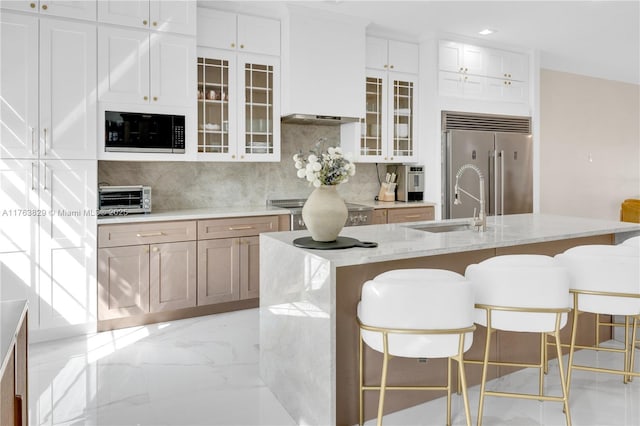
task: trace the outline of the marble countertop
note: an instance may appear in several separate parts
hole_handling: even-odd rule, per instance
[[[371,241],[379,243],[377,248],[356,248],[337,250],[318,250],[302,249],[320,258],[331,261],[336,267],[354,265],[483,249],[518,245],[606,234],[617,234],[640,235],[640,224],[585,218],[540,214],[522,214],[487,218],[487,229],[484,233],[469,230],[437,233],[426,232],[415,228],[432,226],[438,224],[457,224],[468,223],[467,219],[460,219],[352,227],[346,227],[341,231],[340,236],[355,238],[361,241]],[[297,238],[310,235],[308,231],[290,231],[266,234],[261,238],[271,238],[289,245]]]
[[[0,354],[2,363],[0,370],[0,377],[4,372],[5,367],[8,360],[8,356],[12,346],[20,323],[22,318],[26,313],[27,307],[27,300],[14,300],[10,301],[0,301]]]
[[[128,214],[120,216],[102,216],[97,218],[98,225],[146,222],[188,220],[207,219],[237,217],[273,215],[284,215],[289,214],[289,210],[282,208],[263,205],[259,206],[248,206],[228,207],[214,207],[194,209],[159,210],[146,214]],[[391,202],[365,201],[354,201],[355,204],[360,204],[376,208],[402,208],[417,207],[434,206],[437,204],[429,202],[403,202],[399,201]]]

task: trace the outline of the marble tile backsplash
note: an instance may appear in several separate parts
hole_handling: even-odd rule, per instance
[[[340,134],[339,126],[330,126],[287,124],[283,123],[281,131],[281,161],[268,163],[180,162],[98,161],[98,182],[113,185],[127,185],[140,184],[152,186],[153,206],[154,211],[188,208],[223,207],[233,207],[251,205],[265,205],[267,198],[306,198],[312,190],[304,179],[297,178],[292,156],[300,150],[306,152],[311,149],[320,137],[327,137],[327,147],[339,144]],[[373,200],[380,189],[375,164],[358,163],[356,174],[345,184],[341,184],[337,189],[345,200],[356,201]],[[380,164],[379,168],[382,175],[386,172],[386,167]]]

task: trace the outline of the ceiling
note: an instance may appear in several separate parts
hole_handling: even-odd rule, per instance
[[[380,1],[326,0],[289,2],[359,17],[369,21],[368,33],[393,36],[397,38],[418,40],[444,36],[448,33],[479,40],[480,44],[495,44],[499,46],[532,49],[540,53],[540,67],[631,83],[640,84],[640,0],[614,1],[451,1]],[[283,2],[210,2],[200,1],[199,4],[223,3],[245,13]],[[485,28],[495,29],[496,33],[481,37],[477,32]]]

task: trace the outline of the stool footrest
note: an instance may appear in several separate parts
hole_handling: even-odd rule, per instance
[[[489,396],[504,397],[524,399],[535,400],[547,401],[564,402],[564,398],[560,396],[537,395],[531,394],[526,394],[503,392],[485,391],[485,396]]]
[[[627,376],[631,376],[640,377],[640,372],[636,372],[632,371],[631,372],[627,372],[620,370],[610,369],[580,365],[573,364],[572,369],[595,372],[607,373]]]
[[[446,386],[385,386],[385,390],[446,390],[450,389]],[[365,390],[380,390],[382,386],[363,386],[362,389]]]

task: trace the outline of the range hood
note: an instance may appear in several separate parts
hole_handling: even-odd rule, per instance
[[[347,117],[323,115],[303,114],[290,114],[281,118],[282,123],[304,124],[327,125],[329,126],[334,125],[341,125],[347,123],[359,122],[361,120],[356,117]]]
[[[365,31],[367,22],[353,17],[298,5],[289,4],[282,22],[282,32],[281,79],[287,83],[282,85],[281,100],[281,122],[286,123],[329,125],[338,126],[349,123],[359,122],[361,117],[365,117],[366,93],[365,57],[366,47]]]

